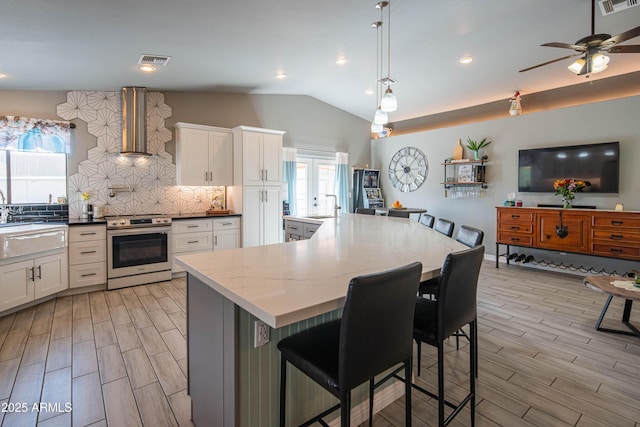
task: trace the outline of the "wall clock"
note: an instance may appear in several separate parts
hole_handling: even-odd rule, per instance
[[[428,162],[426,157],[422,151],[415,147],[405,147],[396,152],[390,160],[388,171],[389,178],[393,186],[397,189],[403,192],[411,192],[416,190],[425,182],[428,172]]]

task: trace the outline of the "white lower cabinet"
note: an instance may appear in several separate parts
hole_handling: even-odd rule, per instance
[[[174,220],[172,224],[172,254],[173,258],[172,273],[180,273],[184,271],[175,261],[175,256],[194,253],[209,252],[216,250],[235,248],[240,247],[240,217],[225,217],[223,218],[202,218],[179,220]]]
[[[88,286],[106,284],[107,280],[106,225],[78,225],[70,227],[69,236],[69,288],[78,288]]]
[[[214,238],[214,251],[229,249],[233,249],[241,247],[240,234],[240,217],[230,217],[228,218],[218,218],[213,220]]]
[[[67,289],[68,285],[67,250],[65,249],[49,255],[40,256],[12,263],[4,261],[0,268],[0,275],[2,279],[0,286],[0,312],[10,309],[35,300]]]

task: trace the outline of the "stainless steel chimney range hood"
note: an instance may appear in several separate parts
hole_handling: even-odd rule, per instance
[[[137,157],[142,156],[150,156],[151,154],[147,152],[146,127],[146,87],[122,87],[122,113],[123,117],[122,132],[122,144],[121,155]]]

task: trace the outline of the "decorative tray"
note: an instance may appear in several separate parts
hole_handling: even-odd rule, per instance
[[[206,213],[207,216],[230,215],[230,210],[221,210],[217,209],[215,210],[207,210]]]

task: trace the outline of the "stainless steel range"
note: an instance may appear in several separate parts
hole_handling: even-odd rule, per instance
[[[170,238],[172,218],[161,215],[135,215],[133,216],[107,216],[107,242],[108,256],[107,285],[108,289],[113,289],[167,280],[171,280],[171,245]]]

